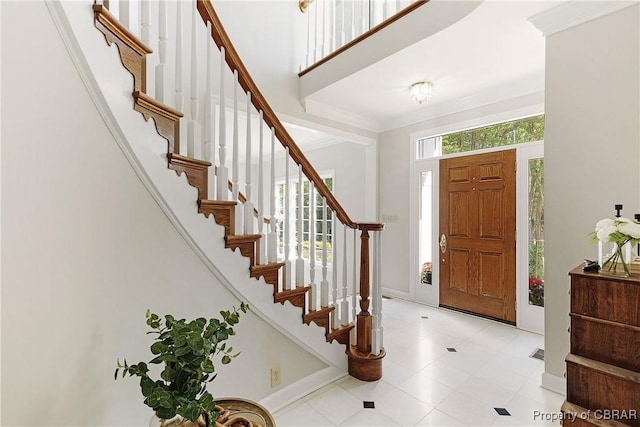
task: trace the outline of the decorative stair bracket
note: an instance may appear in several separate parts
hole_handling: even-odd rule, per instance
[[[118,48],[123,66],[134,76],[134,92],[139,91],[146,92],[146,55],[152,53],[152,50],[146,46],[134,35],[117,20],[108,10],[108,5],[103,5],[93,4],[95,26],[102,32],[108,44],[115,43]]]
[[[155,123],[157,132],[168,141],[168,153],[180,153],[180,119],[183,117],[182,113],[174,109],[159,102],[145,93],[138,91],[134,91],[133,95],[134,99],[134,109],[142,114],[147,121],[152,117]]]
[[[168,153],[168,158],[169,168],[176,171],[179,177],[184,172],[187,176],[188,181],[190,185],[198,189],[198,199],[207,199],[208,189],[208,169],[211,165],[209,161],[204,161],[187,157],[174,153]]]
[[[237,203],[236,201],[224,201],[199,199],[198,204],[199,208],[198,212],[205,215],[206,218],[213,214],[215,222],[219,225],[225,226],[225,236],[231,236],[235,234],[235,211]]]

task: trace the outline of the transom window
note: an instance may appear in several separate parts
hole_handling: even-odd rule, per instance
[[[419,139],[417,143],[417,158],[422,159],[457,153],[466,152],[543,140],[544,136],[544,115],[534,116],[467,130],[442,135]]]

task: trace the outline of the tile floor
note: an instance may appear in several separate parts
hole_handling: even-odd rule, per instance
[[[543,348],[543,337],[495,322],[447,310],[429,307],[397,299],[385,299],[383,305],[384,327],[386,356],[383,363],[383,379],[369,384],[347,376],[310,394],[275,413],[276,422],[279,427],[326,426],[519,426],[558,425],[558,422],[542,419],[558,412],[565,397],[539,387],[544,363],[529,356],[538,348]],[[373,402],[374,408],[365,408],[365,402]],[[510,415],[499,415],[501,408]]]

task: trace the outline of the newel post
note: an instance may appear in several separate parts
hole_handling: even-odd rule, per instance
[[[377,223],[359,223],[358,228],[361,232],[360,281],[360,310],[356,318],[356,331],[357,341],[355,345],[351,345],[348,351],[348,369],[351,376],[364,381],[374,381],[382,378],[382,360],[385,356],[385,352],[381,345],[376,345],[376,348],[372,348],[372,338],[374,326],[380,324],[380,320],[375,318],[380,316],[380,312],[376,313],[370,313],[371,297],[374,302],[373,307],[380,307],[376,300],[381,299],[379,271],[379,235],[385,224]],[[374,236],[373,294],[371,284],[371,270],[372,264],[370,260],[370,233],[379,233]]]

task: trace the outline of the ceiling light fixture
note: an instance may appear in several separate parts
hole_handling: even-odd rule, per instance
[[[423,101],[427,100],[431,97],[432,93],[431,89],[432,89],[432,82],[418,82],[411,85],[409,89],[410,95],[410,99],[415,101],[421,104]]]

